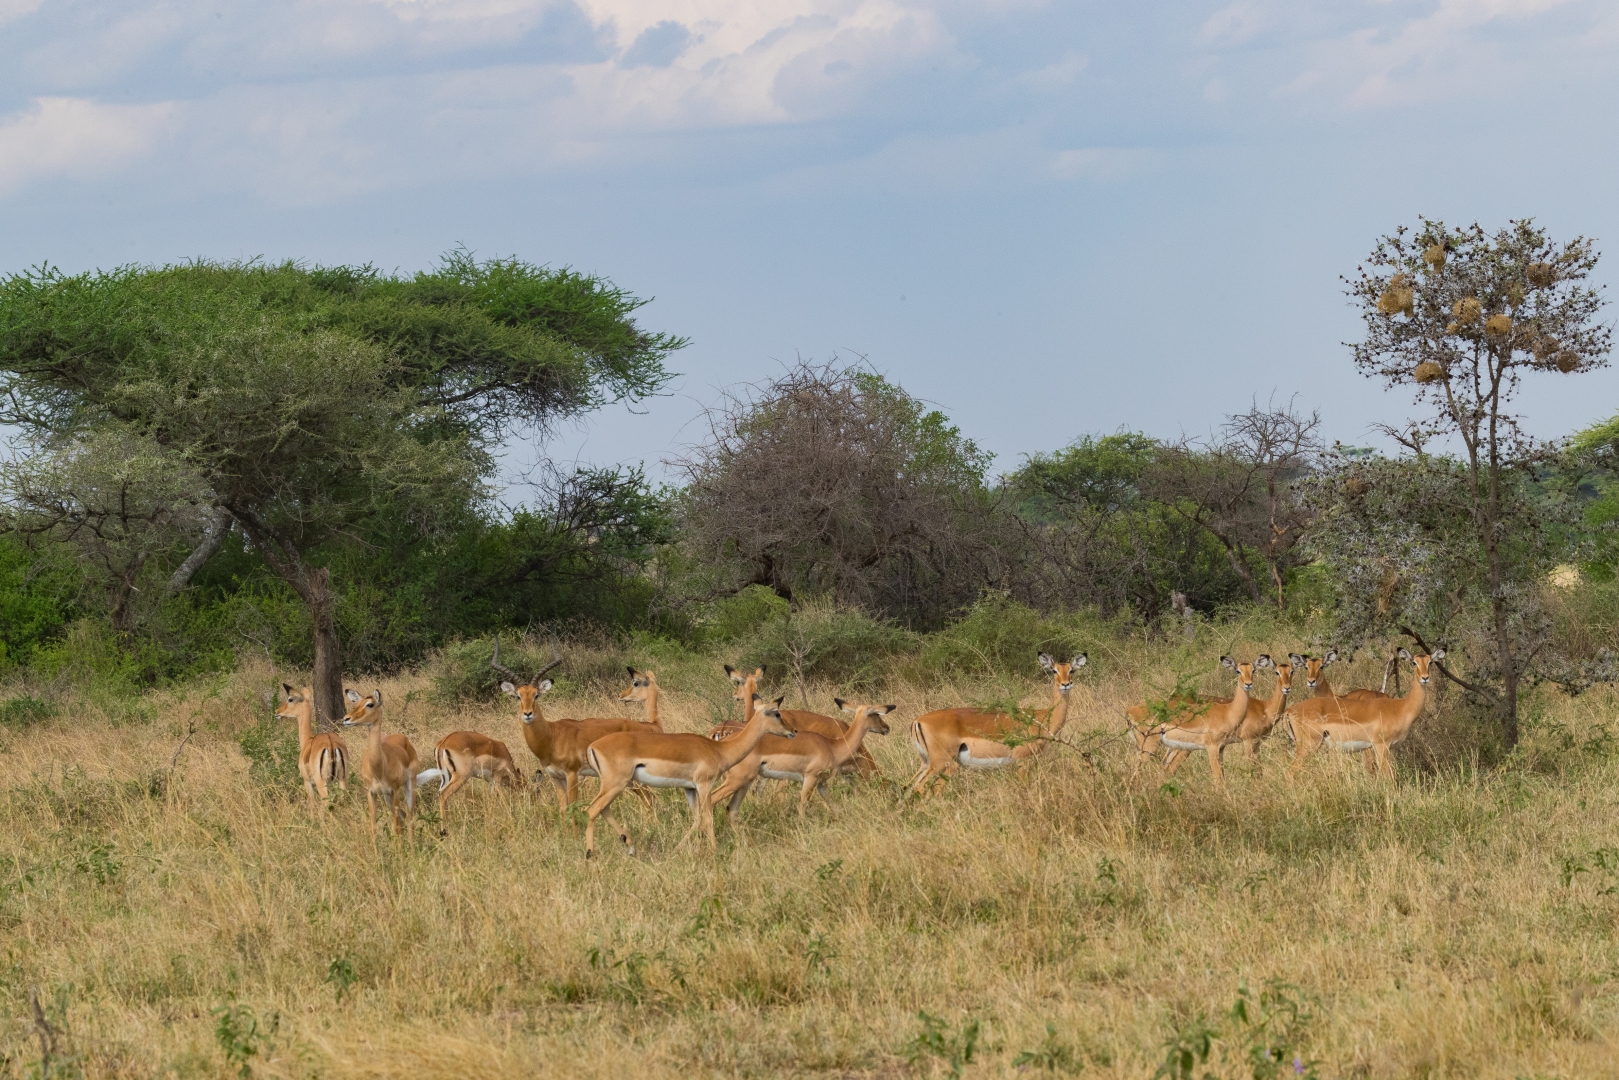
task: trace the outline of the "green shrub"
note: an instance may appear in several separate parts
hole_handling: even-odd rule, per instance
[[[50,718],[56,713],[54,706],[36,697],[24,695],[0,702],[0,725],[19,728],[26,727]]]
[[[249,774],[255,781],[268,788],[281,788],[294,793],[300,785],[299,762],[299,744],[297,726],[293,722],[264,716],[253,726],[242,731],[237,740],[242,753],[249,760]]]
[[[1045,652],[1060,660],[1087,651],[1120,632],[1119,619],[1105,620],[1091,612],[1045,615],[1009,598],[1002,592],[985,593],[956,623],[923,639],[921,661],[929,676],[956,674],[969,675],[997,675],[1021,671],[1033,672],[1039,653]]]
[[[824,680],[851,687],[870,684],[887,659],[913,651],[918,638],[911,632],[877,619],[856,608],[839,605],[828,599],[816,598],[759,625],[752,635],[739,641],[742,666],[749,667],[763,664],[795,681]]]

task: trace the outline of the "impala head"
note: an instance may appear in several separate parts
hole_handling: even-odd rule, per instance
[[[1447,654],[1443,648],[1434,650],[1430,655],[1419,655],[1414,657],[1406,649],[1400,648],[1398,656],[1404,660],[1413,664],[1418,681],[1424,686],[1429,683],[1431,675],[1431,663],[1435,661],[1442,661]]]
[[[562,660],[554,638],[551,642],[553,661],[531,677],[526,677],[499,664],[499,638],[497,634],[490,666],[506,678],[499,685],[504,694],[517,697],[520,703],[521,719],[526,724],[533,724],[537,711],[537,697],[549,691],[553,685],[552,681],[542,677],[561,664]]]
[[[1266,654],[1262,654],[1251,662],[1236,662],[1229,656],[1221,656],[1220,661],[1221,665],[1237,673],[1241,689],[1245,692],[1251,690],[1256,671],[1266,669],[1272,666],[1271,658]]]
[[[345,690],[345,698],[350,706],[341,722],[345,726],[355,726],[376,724],[380,719],[380,710],[382,699],[380,688],[376,688],[373,692],[362,697],[357,691],[351,689]]]
[[[1324,656],[1317,658],[1302,657],[1294,656],[1295,664],[1301,663],[1305,666],[1307,685],[1312,691],[1319,682],[1323,668],[1340,659],[1335,650],[1328,650]]]
[[[1284,696],[1290,694],[1293,675],[1298,662],[1296,654],[1290,654],[1288,662],[1272,662],[1278,677],[1278,687]]]
[[[765,703],[755,694],[752,701],[755,718],[762,718],[765,733],[790,738],[794,738],[797,732],[786,724],[781,714],[780,707],[783,698],[779,698],[773,703]]]
[[[299,720],[303,714],[312,713],[313,707],[313,687],[306,686],[300,691],[295,691],[290,684],[282,683],[284,702],[275,712],[276,719]]]
[[[553,681],[549,679],[542,679],[537,682],[527,682],[519,686],[508,680],[499,684],[502,692],[519,700],[521,721],[526,724],[534,724],[537,712],[537,700],[539,696],[550,691],[553,687]]]
[[[724,669],[734,688],[733,699],[746,705],[750,700],[765,672],[765,666],[761,665],[750,673],[726,664]]]
[[[658,692],[658,688],[655,674],[649,670],[638,671],[630,666],[627,670],[632,680],[631,685],[620,694],[621,703],[638,702],[645,703]]]
[[[1055,676],[1058,692],[1065,694],[1071,690],[1074,672],[1087,664],[1087,654],[1082,653],[1074,656],[1067,662],[1058,662],[1047,653],[1039,653],[1039,662],[1042,668]]]
[[[898,708],[895,704],[884,705],[851,704],[835,697],[834,702],[841,711],[854,715],[856,724],[866,717],[867,730],[880,735],[887,735],[891,730],[884,717]]]

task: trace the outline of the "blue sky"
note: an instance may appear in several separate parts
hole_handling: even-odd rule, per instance
[[[642,312],[647,325],[692,337],[670,395],[635,412],[614,407],[560,433],[546,449],[559,458],[656,463],[701,433],[691,420],[722,386],[766,377],[797,356],[858,355],[947,412],[1005,468],[1089,431],[1205,432],[1225,414],[1276,394],[1322,410],[1329,437],[1367,443],[1369,424],[1409,416],[1410,404],[1355,376],[1342,343],[1357,333],[1339,283],[1380,233],[1422,215],[1494,224],[1533,215],[1561,236],[1593,235],[1619,266],[1614,180],[1619,162],[1619,5],[1593,0],[1251,0],[1144,4],[986,0],[156,0],[0,0],[0,272],[48,261],[69,269],[206,256],[360,262],[413,271],[455,246],[598,272],[655,301]],[[1619,412],[1619,370],[1536,381],[1520,402],[1531,431],[1551,436]]]

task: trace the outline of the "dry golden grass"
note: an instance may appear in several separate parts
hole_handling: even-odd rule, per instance
[[[1075,697],[1073,737],[1095,737],[1094,767],[1070,749],[1049,751],[1030,772],[972,775],[923,803],[899,809],[894,786],[916,768],[904,723],[924,708],[972,697],[973,685],[902,689],[894,735],[870,740],[889,784],[837,783],[835,822],[819,810],[802,825],[785,790],[751,798],[741,840],[722,825],[720,854],[674,846],[689,822],[683,799],[661,796],[655,822],[630,799],[616,808],[638,839],[634,858],[604,841],[601,860],[585,864],[580,823],[559,821],[551,794],[504,795],[474,784],[443,834],[430,812],[413,848],[385,835],[373,850],[354,788],[317,827],[296,792],[252,782],[234,738],[264,713],[262,669],[152,700],[157,720],[120,726],[88,710],[1,735],[8,776],[0,804],[0,922],[5,938],[0,1073],[37,1075],[42,1054],[27,995],[36,986],[58,1037],[53,1075],[322,1077],[947,1075],[976,1021],[979,1036],[962,1075],[1008,1075],[1024,1051],[1025,1073],[1151,1077],[1173,1033],[1193,1034],[1200,1015],[1219,1032],[1207,1066],[1222,1076],[1257,1075],[1236,1058],[1271,1045],[1325,1077],[1576,1077],[1619,1073],[1619,899],[1618,764],[1587,730],[1615,713],[1609,692],[1544,707],[1531,750],[1482,774],[1449,748],[1461,721],[1423,718],[1423,746],[1402,749],[1399,786],[1379,787],[1351,760],[1317,760],[1297,785],[1285,783],[1286,739],[1277,734],[1256,770],[1230,754],[1231,797],[1211,791],[1206,765],[1194,761],[1168,789],[1147,772],[1132,782],[1119,713],[1144,692],[1141,646],[1097,651]],[[390,730],[407,730],[425,756],[439,734],[469,726],[507,740],[525,769],[533,765],[508,705],[449,710],[405,699],[424,679],[384,679]],[[666,727],[700,729],[728,704],[717,665],[710,676],[664,674]],[[1257,996],[1274,979],[1309,1013],[1256,1034],[1229,1014],[1243,986]],[[550,716],[624,714],[601,688],[545,702]],[[1339,686],[1375,684],[1372,660],[1355,672],[1333,669]],[[199,727],[170,773],[173,752],[191,721]],[[809,704],[828,710],[834,687],[818,687]],[[1025,702],[1044,704],[1041,685],[1028,681]],[[1226,686],[1210,663],[1207,690]]]

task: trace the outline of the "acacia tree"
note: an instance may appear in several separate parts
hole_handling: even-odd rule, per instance
[[[342,712],[341,658],[329,570],[318,554],[326,540],[358,531],[378,511],[403,507],[425,527],[481,500],[493,445],[524,426],[534,431],[607,401],[654,393],[666,378],[661,361],[684,340],[640,331],[629,316],[643,301],[594,278],[503,260],[480,263],[456,253],[435,272],[395,279],[369,269],[200,263],[69,276],[46,269],[0,282],[0,389],[9,405],[2,419],[61,443],[94,432],[147,439],[206,482],[210,509],[226,511],[270,570],[294,589],[310,609],[314,641],[316,705],[323,720]],[[219,536],[208,528],[182,567],[193,570]]]
[[[1411,393],[1432,411],[1408,425],[1383,427],[1386,433],[1409,448],[1417,465],[1447,473],[1476,559],[1477,578],[1455,582],[1457,604],[1473,601],[1482,607],[1484,629],[1479,648],[1469,652],[1470,678],[1464,680],[1443,664],[1438,669],[1494,713],[1509,747],[1518,740],[1517,704],[1520,690],[1537,657],[1529,571],[1535,564],[1534,514],[1525,515],[1522,491],[1556,448],[1529,438],[1510,409],[1525,375],[1576,374],[1606,365],[1613,328],[1596,320],[1605,302],[1599,289],[1585,284],[1598,258],[1592,242],[1582,236],[1559,245],[1531,221],[1516,221],[1491,234],[1476,224],[1458,229],[1425,218],[1415,230],[1402,229],[1382,238],[1346,289],[1364,317],[1365,338],[1352,346],[1355,365],[1366,376]],[[1404,625],[1403,630],[1424,649],[1430,645],[1418,626]],[[1435,440],[1456,455],[1454,462],[1426,451]]]

